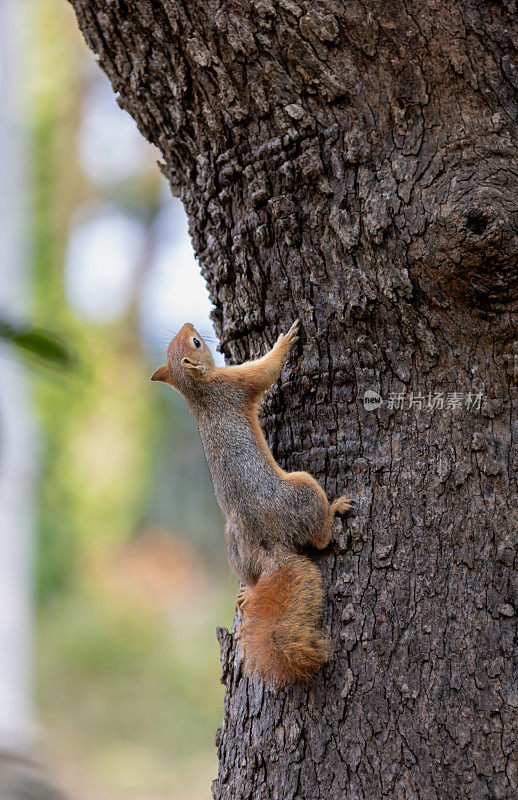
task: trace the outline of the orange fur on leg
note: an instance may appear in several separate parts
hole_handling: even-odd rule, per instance
[[[351,508],[351,500],[343,496],[332,503],[330,507],[330,511],[331,515],[339,514],[343,513]]]

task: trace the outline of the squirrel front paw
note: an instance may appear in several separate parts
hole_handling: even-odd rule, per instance
[[[277,345],[282,343],[288,351],[294,343],[299,340],[298,332],[300,323],[298,319],[297,319],[286,334],[280,334],[277,341]]]

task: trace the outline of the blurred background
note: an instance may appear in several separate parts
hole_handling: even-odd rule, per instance
[[[195,425],[178,393],[148,380],[155,367],[163,363],[167,344],[184,322],[191,320],[217,353],[208,297],[192,251],[183,207],[171,194],[156,165],[158,153],[144,141],[130,117],[118,107],[110,86],[80,37],[71,7],[63,0],[0,0],[0,750],[23,763],[26,755],[44,765],[51,780],[76,800],[135,798],[142,800],[206,800],[217,768],[213,738],[223,713],[215,625],[231,625],[237,587],[226,562],[222,519],[216,504]]]

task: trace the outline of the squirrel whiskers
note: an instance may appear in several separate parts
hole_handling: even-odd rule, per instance
[[[217,368],[205,342],[191,324],[185,324],[169,345],[166,364],[156,370],[151,379],[169,383],[183,394],[198,426],[218,502],[227,520],[225,531],[229,561],[242,584],[238,597],[238,606],[243,613],[240,635],[246,671],[260,673],[264,681],[280,686],[311,681],[328,658],[330,649],[321,632],[323,590],[319,568],[308,558],[299,554],[300,549],[309,545],[321,550],[329,544],[333,515],[348,510],[351,502],[343,496],[331,504],[315,478],[305,472],[286,473],[274,460],[258,422],[258,404],[262,395],[278,377],[288,351],[298,339],[298,320],[285,335],[281,335],[270,352],[261,358],[239,365]]]

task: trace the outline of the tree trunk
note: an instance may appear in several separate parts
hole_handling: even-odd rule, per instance
[[[221,4],[212,0],[71,0],[84,35],[143,134],[161,149],[164,172],[187,209],[193,242],[215,306],[214,318],[226,358],[236,362],[261,354],[297,316],[302,320],[303,340],[263,406],[263,423],[274,454],[285,469],[312,471],[332,499],[344,493],[357,500],[357,513],[336,527],[333,545],[319,558],[326,589],[324,628],[335,649],[331,660],[311,689],[269,690],[242,675],[235,631],[219,630],[226,695],[224,723],[218,737],[220,770],[212,789],[216,800],[352,800],[516,797],[517,688],[512,666],[515,609],[516,519],[513,515],[513,416],[518,368],[517,320],[516,97],[513,93],[512,32],[516,31],[515,2],[384,0],[256,0]],[[382,405],[370,409],[366,390],[381,395]]]

